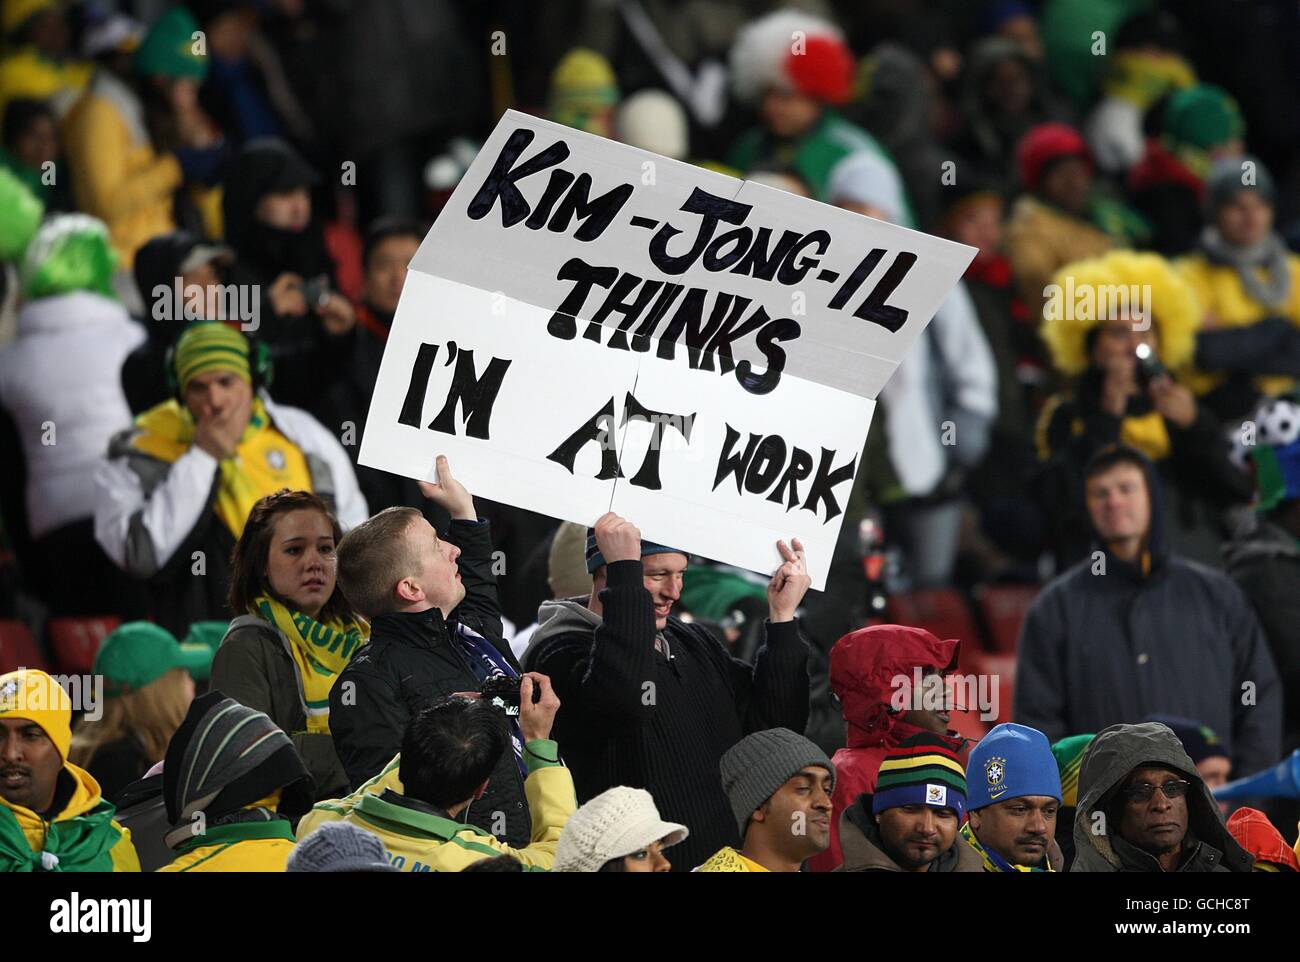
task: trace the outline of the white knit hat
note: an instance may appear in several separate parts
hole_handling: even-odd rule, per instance
[[[618,108],[615,119],[616,134],[621,142],[677,160],[685,160],[689,153],[688,121],[684,108],[673,96],[662,90],[648,89],[639,92],[626,99]]]
[[[686,838],[689,832],[685,825],[662,821],[651,794],[643,789],[617,786],[598,795],[579,808],[566,823],[558,842],[552,872],[597,872],[606,862],[629,855],[644,848],[652,842],[662,840],[665,847],[677,844]]]

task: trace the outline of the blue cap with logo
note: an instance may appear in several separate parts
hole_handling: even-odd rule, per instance
[[[1059,770],[1046,735],[1037,729],[1012,723],[1003,723],[993,728],[969,753],[967,767],[968,810],[976,810],[1017,797],[1034,796],[1052,797],[1060,801],[1062,797]]]

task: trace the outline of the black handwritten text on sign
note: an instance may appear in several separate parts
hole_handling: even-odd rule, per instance
[[[697,187],[679,209],[698,218],[689,248],[674,255],[668,246],[684,229],[637,215],[630,218],[631,226],[653,230],[647,246],[648,261],[664,277],[649,277],[573,257],[560,266],[555,279],[572,285],[546,325],[551,336],[567,340],[577,337],[577,321],[595,287],[605,291],[582,336],[615,350],[648,352],[653,339],[658,339],[657,357],[672,361],[682,341],[691,369],[733,374],[743,389],[752,394],[765,395],[777,387],[787,359],[785,347],[801,335],[800,323],[789,317],[774,317],[746,296],[671,282],[697,265],[712,273],[727,272],[790,286],[802,283],[816,269],[815,280],[836,284],[841,274],[821,265],[833,242],[828,230],[797,231],[785,229],[775,238],[773,228],[745,226],[754,206],[720,197]],[[561,139],[523,161],[522,156],[536,134],[522,127],[510,135],[465,213],[473,220],[481,219],[499,204],[504,229],[523,223],[527,229],[564,233],[576,221],[573,238],[586,243],[598,239],[623,210],[635,187],[623,183],[592,199],[592,177],[557,167],[571,155],[568,145]],[[907,320],[908,311],[887,302],[918,260],[915,252],[897,251],[851,315],[896,333]],[[830,310],[843,311],[889,253],[877,247],[861,258],[827,303]],[[768,367],[759,373],[748,360],[734,361],[732,345],[749,336]],[[533,205],[518,188],[519,182],[549,169],[549,179],[540,198]],[[617,314],[617,327],[604,323]]]
[[[504,377],[512,362],[506,359],[492,357],[481,375],[477,373],[473,350],[459,349],[454,341],[448,343],[446,365],[456,364],[443,408],[426,427],[444,433],[456,435],[455,418],[456,407],[460,407],[467,436],[488,441],[492,410]],[[422,343],[417,353],[403,406],[398,418],[399,423],[418,428],[430,379],[440,348],[438,344]]]

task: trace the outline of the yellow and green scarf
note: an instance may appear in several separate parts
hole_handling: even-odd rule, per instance
[[[968,820],[960,829],[960,834],[980,856],[983,862],[984,872],[1053,872],[1049,861],[1044,857],[1044,867],[1035,867],[1011,864],[995,852],[984,847],[975,835]]]
[[[277,627],[290,642],[290,653],[298,669],[302,698],[306,710],[308,731],[312,733],[329,733],[329,694],[334,682],[353,656],[368,639],[369,625],[356,621],[321,623],[300,612],[292,611],[276,599],[263,595],[255,599],[253,613]]]
[[[235,456],[220,462],[220,480],[215,511],[236,539],[240,536],[253,506],[261,498],[282,489],[312,491],[310,471],[303,453],[274,427],[262,399],[255,396],[249,424],[242,437]],[[189,410],[173,399],[142,413],[135,421],[139,431],[131,442],[133,449],[170,464],[180,458],[193,444],[196,425]]]

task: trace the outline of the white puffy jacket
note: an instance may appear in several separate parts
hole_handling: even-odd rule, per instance
[[[123,361],[146,337],[145,329],[131,318],[121,303],[95,293],[81,291],[29,301],[18,314],[17,337],[0,351],[0,402],[17,425],[27,470],[26,505],[30,532],[36,539],[64,525],[92,516],[94,501],[94,475],[112,436],[131,424],[132,418],[120,382]]]

